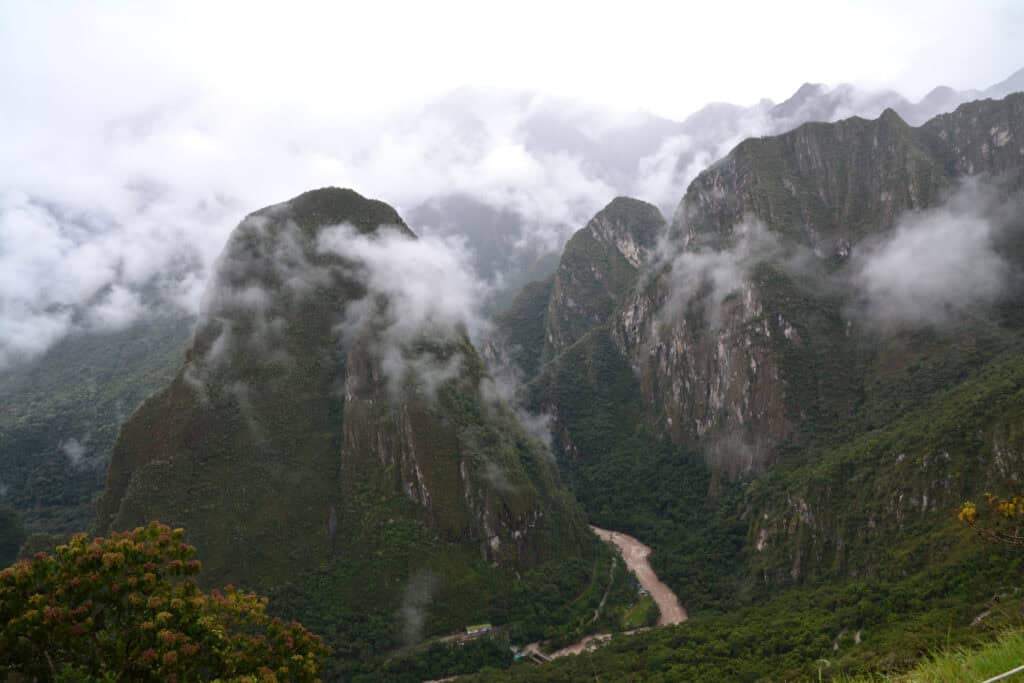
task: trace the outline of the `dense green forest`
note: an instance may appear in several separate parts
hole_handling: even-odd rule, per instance
[[[521,575],[496,575],[481,565],[471,574],[452,557],[437,555],[433,564],[412,583],[426,590],[420,599],[406,591],[398,609],[355,609],[337,587],[349,585],[343,574],[362,570],[336,562],[331,569],[306,572],[270,595],[270,610],[287,617],[302,616],[304,625],[324,637],[334,649],[328,668],[329,673],[344,680],[373,681],[386,674],[390,681],[416,681],[476,671],[482,666],[506,666],[512,663],[510,646],[545,640],[553,649],[571,643],[590,633],[622,630],[630,625],[627,616],[639,601],[636,579],[607,545],[594,539],[589,558],[570,558],[540,566]],[[390,539],[375,565],[383,572],[402,564],[401,556],[408,553],[421,554],[430,547],[428,539]],[[467,644],[442,642],[439,637],[462,633],[468,624],[491,623],[495,632]],[[472,612],[460,611],[459,604],[476,604],[478,593],[485,608]],[[395,602],[384,593],[366,600],[382,605]],[[439,592],[441,575],[453,589]],[[595,619],[595,613],[604,598],[604,606]]]
[[[946,564],[911,578],[851,580],[789,590],[759,604],[723,614],[698,614],[686,623],[631,636],[620,636],[594,653],[556,660],[542,666],[518,665],[506,672],[491,671],[466,680],[470,681],[548,681],[591,680],[597,671],[603,679],[620,681],[768,681],[811,680],[849,674],[906,670],[938,648],[991,641],[1007,626],[1022,626],[1020,580],[1023,559],[1000,556],[987,549],[971,548],[956,564]]]
[[[80,333],[65,338],[42,355],[28,363],[0,372],[0,467],[0,501],[18,510],[27,531],[65,535],[91,529],[95,518],[95,500],[103,489],[111,450],[121,424],[147,396],[166,385],[181,362],[185,344],[192,333],[193,318],[181,315],[152,316],[118,332]]]

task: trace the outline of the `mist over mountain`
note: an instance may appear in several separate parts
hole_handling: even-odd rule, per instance
[[[752,618],[770,623],[789,595],[795,601],[844,589],[915,593],[912,583],[955,579],[980,567],[953,539],[951,509],[991,488],[1013,488],[1020,472],[1021,292],[1024,273],[1024,215],[1021,204],[1021,134],[1024,94],[974,102],[913,128],[890,108],[873,120],[852,118],[833,123],[808,123],[779,136],[748,139],[695,178],[674,213],[666,238],[649,247],[650,226],[661,222],[655,206],[617,198],[569,240],[554,277],[524,289],[498,323],[488,356],[521,380],[520,400],[549,417],[555,454],[589,517],[599,525],[620,526],[655,543],[659,570],[692,611],[739,613],[704,632],[717,641],[742,642],[742,623]],[[714,664],[681,634],[652,637],[636,648],[669,647],[665,655],[678,669],[698,678],[715,670],[762,672],[767,649],[734,669],[724,661]],[[872,632],[878,643],[894,637],[878,619],[857,611],[820,615],[827,633]],[[872,650],[837,636],[831,651],[837,661],[853,662]],[[622,673],[629,668],[621,650],[583,663]],[[888,618],[911,618],[920,611],[882,599]],[[529,680],[554,680],[580,670],[568,663]],[[777,641],[784,650],[800,647],[784,628]],[[985,598],[951,589],[950,603]],[[992,581],[1005,587],[1009,575],[992,565]],[[970,628],[978,623],[950,618],[948,628]]]
[[[203,288],[219,248],[240,212],[267,197],[341,178],[375,193],[392,197],[420,234],[442,236],[467,248],[479,278],[492,287],[486,298],[492,311],[508,304],[519,286],[550,273],[561,248],[572,232],[615,195],[637,196],[670,213],[689,181],[744,138],[777,134],[807,121],[831,121],[855,115],[873,119],[890,106],[913,125],[979,94],[938,90],[916,104],[893,92],[807,84],[780,105],[764,100],[750,107],[712,103],[679,122],[640,112],[625,113],[532,92],[506,93],[461,89],[413,110],[354,125],[341,125],[315,118],[282,120],[270,114],[239,125],[198,95],[179,97],[154,108],[91,124],[100,129],[64,152],[64,164],[89,183],[53,184],[49,165],[38,155],[30,129],[11,151],[20,164],[18,179],[5,190],[0,207],[5,253],[0,363],[6,366],[32,358],[71,332],[117,331],[155,311],[196,315]],[[239,182],[231,167],[265,168],[259,182]],[[981,93],[991,97],[1014,89],[1020,72]]]
[[[0,677],[124,678],[88,649],[50,647],[55,635],[110,644],[128,668],[161,680],[213,677],[205,657],[219,654],[228,630],[280,679],[353,681],[800,680],[929,680],[930,659],[945,648],[949,680],[982,680],[1005,672],[1022,658],[1024,522],[1024,77],[1023,10],[1009,1],[965,8],[914,1],[596,5],[551,3],[317,4],[19,5],[0,3],[0,142],[7,163],[0,165],[0,566],[0,604]],[[322,637],[331,652],[292,656],[306,629]],[[227,624],[194,648],[188,618]],[[269,641],[235,616],[265,609]],[[217,591],[231,585],[255,592],[250,606]],[[951,650],[981,645],[1005,658]]]

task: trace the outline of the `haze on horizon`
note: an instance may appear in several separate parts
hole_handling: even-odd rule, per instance
[[[679,121],[711,101],[751,105],[766,97],[780,103],[806,81],[893,89],[915,101],[939,84],[959,89],[985,88],[1024,66],[1024,6],[1011,1],[963,2],[902,2],[539,3],[521,2],[498,7],[470,2],[400,3],[20,3],[0,0],[0,147],[7,155],[0,171],[0,367],[39,352],[72,331],[117,328],[135,320],[154,304],[142,293],[156,281],[164,301],[195,311],[208,272],[232,227],[248,212],[317,186],[347,186],[395,205],[403,214],[430,198],[458,192],[519,213],[530,226],[523,239],[555,250],[568,233],[624,188],[652,201],[674,204],[686,188],[656,177],[658,158],[649,164],[653,180],[623,186],[593,174],[572,154],[540,154],[524,146],[517,127],[536,101],[517,96],[522,92],[543,94],[548,106],[578,115],[583,126],[609,125],[640,110]]]

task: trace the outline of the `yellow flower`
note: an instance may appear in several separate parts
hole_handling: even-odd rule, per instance
[[[961,521],[972,524],[976,521],[977,515],[976,505],[972,502],[966,502],[962,506],[958,516]]]

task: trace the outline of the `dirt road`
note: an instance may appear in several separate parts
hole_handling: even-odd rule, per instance
[[[618,532],[590,526],[594,533],[603,540],[612,542],[618,547],[622,556],[628,567],[637,577],[641,586],[648,591],[659,608],[660,614],[658,625],[666,625],[677,624],[687,620],[687,613],[672,590],[659,579],[649,564],[648,557],[651,552],[650,548],[631,536]]]

